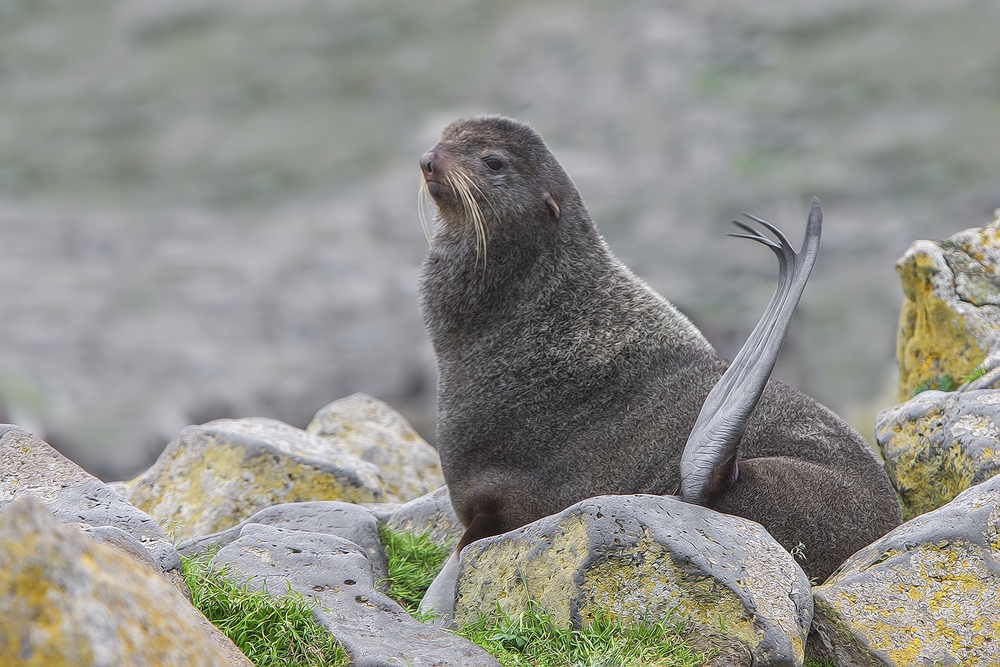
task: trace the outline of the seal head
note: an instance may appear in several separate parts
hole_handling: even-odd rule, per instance
[[[424,181],[422,191],[432,199],[438,211],[434,242],[458,244],[474,248],[476,263],[483,268],[488,262],[489,246],[493,243],[508,244],[516,238],[527,244],[540,244],[550,231],[549,226],[562,216],[562,202],[577,195],[569,177],[548,150],[540,136],[530,126],[499,116],[481,116],[455,122],[446,128],[440,141],[420,158],[420,164]]]
[[[556,200],[575,190],[568,176],[549,151],[541,137],[528,125],[500,116],[481,116],[452,123],[444,130],[441,140],[421,157],[420,163],[426,186],[437,206],[441,222],[456,224],[466,223],[470,209],[478,207],[490,222],[550,218],[559,219],[561,210]]]

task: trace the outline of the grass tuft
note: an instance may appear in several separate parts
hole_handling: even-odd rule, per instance
[[[969,375],[961,377],[957,379],[949,374],[944,374],[936,377],[915,387],[910,398],[919,394],[932,389],[947,392],[953,392],[963,385],[978,379],[987,373],[986,368],[981,365],[973,369]]]
[[[456,632],[490,652],[506,667],[696,667],[705,663],[711,656],[691,650],[681,636],[682,626],[672,626],[665,623],[623,625],[605,616],[600,616],[586,629],[573,630],[556,627],[548,613],[535,602],[529,601],[527,611],[512,617],[500,611],[500,617],[484,617]]]
[[[430,538],[429,533],[417,534],[404,531],[395,531],[380,523],[380,539],[384,548],[388,564],[388,577],[384,582],[388,584],[388,595],[395,600],[411,614],[416,614],[419,603],[433,579],[441,570],[451,551],[451,546],[437,543]]]
[[[697,652],[685,640],[683,623],[673,624],[666,622],[625,625],[604,615],[600,616],[586,629],[574,630],[557,627],[548,613],[536,601],[529,601],[527,611],[513,617],[498,610],[498,616],[481,618],[475,623],[456,630],[456,634],[477,644],[496,657],[503,667],[695,667],[707,663],[717,652]],[[380,538],[387,556],[389,577],[382,582],[388,586],[388,594],[413,614],[427,589],[451,552],[451,546],[435,543],[427,533],[421,534],[393,530],[381,525]],[[823,661],[806,661],[812,667],[828,667]]]
[[[224,571],[209,569],[212,552],[196,557],[182,557],[185,581],[191,592],[194,605],[217,627],[258,667],[348,667],[349,661],[343,649],[329,633],[314,621],[310,607],[298,592],[289,589],[285,596],[273,597],[263,592],[250,590],[245,585],[237,585],[225,578]]]

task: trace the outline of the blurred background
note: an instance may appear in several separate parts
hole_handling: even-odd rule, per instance
[[[777,267],[767,250],[726,236],[729,220],[745,209],[781,225],[798,245],[811,194],[822,198],[826,215],[822,252],[784,349],[777,376],[843,413],[870,438],[874,411],[893,402],[895,332],[902,297],[893,263],[916,238],[936,239],[989,222],[1000,203],[1000,4],[983,1],[666,1],[251,0],[0,0],[0,417],[36,431],[84,467],[105,479],[129,477],[147,466],[181,427],[219,417],[269,415],[303,427],[320,406],[355,391],[366,391],[395,405],[433,443],[435,365],[416,302],[416,281],[426,245],[417,214],[418,159],[451,119],[497,111],[533,123],[573,177],[612,248],[636,272],[688,314],[727,357],[736,353],[774,290]]]

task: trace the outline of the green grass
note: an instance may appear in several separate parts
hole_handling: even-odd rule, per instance
[[[314,621],[310,608],[300,594],[291,590],[284,596],[276,597],[229,582],[221,570],[211,571],[208,566],[212,553],[192,558],[182,557],[185,581],[192,595],[194,605],[217,627],[258,667],[348,667],[349,661],[343,649],[329,633]]]
[[[529,612],[515,617],[483,618],[455,633],[476,643],[495,656],[506,667],[686,667],[704,664],[706,656],[690,649],[681,638],[680,628],[662,623],[624,627],[606,618],[600,618],[583,631],[556,628],[547,613],[535,603],[529,603]],[[392,530],[384,526],[380,530],[380,537],[386,552],[389,575],[385,581],[389,595],[413,614],[428,586],[440,570],[451,551],[451,546],[435,543],[427,533],[419,534]]]
[[[500,612],[499,617],[484,617],[474,624],[463,628],[456,633],[479,645],[491,653],[506,667],[694,667],[704,664],[711,656],[691,649],[682,638],[682,625],[670,625],[664,622],[624,626],[606,617],[599,617],[588,628],[576,630],[557,627],[545,610],[535,603],[529,602],[527,611],[513,617]]]
[[[951,374],[944,374],[921,384],[914,389],[911,397],[932,389],[939,391],[950,392],[957,390],[960,386],[978,379],[987,373],[984,366],[977,366],[969,375],[955,379]]]
[[[944,374],[937,377],[933,382],[925,383],[917,387],[914,391],[914,395],[930,389],[945,392],[952,392],[959,387],[962,380],[956,380],[951,374]]]
[[[529,602],[527,612],[512,617],[503,613],[482,619],[455,632],[493,654],[504,667],[693,667],[707,663],[713,653],[697,651],[684,641],[683,624],[660,623],[623,625],[608,617],[599,617],[587,628],[576,630],[556,627],[548,613],[535,602]],[[183,558],[185,579],[197,608],[239,647],[257,667],[348,667],[350,661],[332,636],[313,621],[310,608],[294,590],[282,597],[274,597],[233,584],[219,571],[210,571],[208,566],[212,553],[193,558]],[[379,533],[387,555],[389,575],[385,581],[390,595],[412,613],[451,551],[451,546],[435,543],[428,535],[394,531],[383,526]],[[830,667],[826,662],[810,658],[805,667]]]
[[[978,379],[986,374],[987,370],[984,366],[977,366],[969,375],[961,379],[961,384],[968,383]]]
[[[433,542],[428,533],[416,534],[404,531],[394,531],[381,523],[380,528],[380,537],[388,562],[388,577],[384,582],[387,586],[387,593],[411,614],[416,614],[419,603],[430,584],[442,568],[453,547]]]

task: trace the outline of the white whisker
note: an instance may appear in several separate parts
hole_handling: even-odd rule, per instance
[[[421,177],[421,183],[417,194],[418,214],[423,232],[428,243],[428,247],[433,247],[431,237],[429,226],[427,220],[427,207],[430,206],[428,186],[425,180]]]
[[[476,266],[479,266],[480,257],[482,257],[484,272],[486,265],[486,225],[478,202],[472,193],[472,187],[481,193],[481,191],[467,175],[459,170],[448,175],[449,183],[460,200],[467,218],[471,221],[476,237]]]

